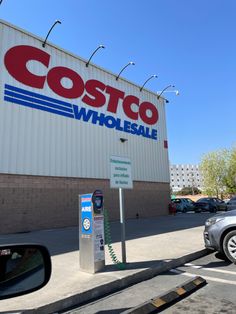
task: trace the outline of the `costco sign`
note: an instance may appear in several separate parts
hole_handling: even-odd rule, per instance
[[[91,79],[84,81],[80,74],[68,67],[60,66],[50,67],[50,63],[52,56],[44,50],[28,45],[19,45],[11,48],[5,53],[4,62],[6,68],[8,72],[14,79],[23,84],[30,87],[37,88],[37,93],[7,84],[5,84],[4,100],[36,109],[42,110],[98,125],[154,140],[157,140],[157,131],[154,127],[158,121],[159,116],[157,108],[153,103],[146,101],[142,101],[137,97],[133,95],[128,95],[123,91],[113,87],[95,79]],[[39,75],[30,71],[26,66],[29,61],[35,61],[40,63],[45,69],[45,75]],[[58,96],[68,99],[68,103],[67,101],[52,98],[38,92],[38,90],[44,90],[46,84]],[[119,106],[122,106],[123,113],[128,120],[116,117]],[[66,78],[72,82],[71,87],[65,87],[61,81]],[[72,99],[81,101],[81,106],[71,103]],[[98,111],[102,107],[106,107],[106,114]],[[141,125],[136,122],[143,121]]]

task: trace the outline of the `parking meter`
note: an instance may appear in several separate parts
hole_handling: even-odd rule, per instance
[[[104,226],[103,203],[103,194],[101,190],[97,190],[92,193],[84,194],[79,196],[79,235],[80,257],[80,269],[87,272],[91,273],[95,273],[103,269],[105,265],[105,253]]]
[[[93,194],[92,197],[92,201],[93,205],[94,215],[103,215],[103,195],[101,191],[100,190],[96,190]]]

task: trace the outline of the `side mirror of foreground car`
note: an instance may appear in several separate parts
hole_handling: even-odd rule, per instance
[[[14,297],[29,293],[37,290],[46,285],[50,278],[51,274],[51,260],[49,252],[44,246],[32,244],[17,244],[13,245],[0,245],[0,300],[3,299]]]

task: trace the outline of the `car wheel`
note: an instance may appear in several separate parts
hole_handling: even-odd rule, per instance
[[[183,213],[186,213],[186,208],[184,207],[183,209]]]
[[[224,253],[229,260],[234,263],[236,263],[236,230],[232,230],[234,231],[230,231],[224,238],[223,243],[223,249]]]

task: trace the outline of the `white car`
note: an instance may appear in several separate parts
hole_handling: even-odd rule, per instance
[[[188,211],[193,211],[194,209],[194,203],[191,199],[187,198],[175,198],[170,201],[176,205],[176,211],[178,212],[182,212],[184,213]]]

